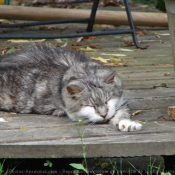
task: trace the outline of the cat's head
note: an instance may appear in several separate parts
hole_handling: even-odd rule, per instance
[[[110,71],[104,71],[104,70],[100,73],[100,75],[98,71],[98,76],[96,75],[89,75],[81,76],[81,78],[75,78],[68,83],[64,88],[63,92],[65,108],[66,111],[68,116],[74,121],[78,121],[80,119],[84,121],[85,122],[94,122],[92,123],[104,122],[110,119],[114,115],[116,108],[119,103],[119,102],[122,97],[122,83],[120,79],[116,74],[116,72]]]

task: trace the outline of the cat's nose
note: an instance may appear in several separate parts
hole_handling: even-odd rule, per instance
[[[105,119],[106,117],[106,115],[101,115],[101,117]]]

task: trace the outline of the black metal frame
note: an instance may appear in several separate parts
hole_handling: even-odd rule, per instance
[[[95,19],[97,8],[98,8],[99,0],[94,0],[93,3],[91,13],[89,18],[76,19],[66,20],[57,20],[38,22],[31,22],[16,24],[0,24],[0,28],[17,27],[24,27],[28,26],[45,25],[53,24],[68,23],[83,23],[88,22],[86,32],[73,34],[55,35],[20,35],[22,34],[16,35],[12,35],[6,34],[0,35],[0,39],[44,39],[42,38],[48,39],[65,38],[69,38],[87,36],[96,36],[103,35],[122,34],[132,34],[133,41],[136,47],[142,49],[146,49],[146,47],[144,46],[139,45],[136,36],[135,29],[131,14],[128,2],[128,0],[124,0],[124,3],[127,15],[130,28],[131,29],[121,29],[105,31],[97,32],[93,32],[93,26]]]

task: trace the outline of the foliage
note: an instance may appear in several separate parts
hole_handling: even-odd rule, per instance
[[[5,163],[5,159],[2,162],[0,162],[0,175],[10,175],[15,172],[14,171],[18,165],[22,162],[17,163],[12,169],[7,169],[6,171],[4,170],[4,163]],[[4,171],[5,171],[5,172]],[[3,173],[4,172],[4,173]]]

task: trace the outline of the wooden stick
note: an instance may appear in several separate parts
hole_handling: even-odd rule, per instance
[[[5,19],[24,20],[37,21],[52,20],[69,19],[84,18],[88,18],[90,15],[90,10],[71,9],[51,8],[29,7],[13,6],[9,6],[1,5],[0,8],[0,19]],[[152,26],[167,27],[168,25],[167,19],[167,15],[163,13],[157,13],[137,12],[132,12],[133,21],[136,26]],[[124,11],[112,11],[98,10],[96,16],[95,23],[100,24],[121,25],[128,25],[128,21],[127,19],[126,12]]]

